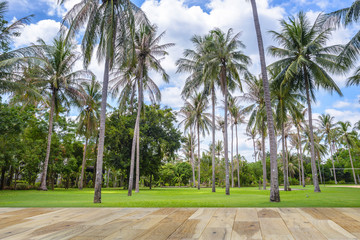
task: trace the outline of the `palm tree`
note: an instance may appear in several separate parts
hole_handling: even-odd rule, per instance
[[[42,92],[43,96],[47,97],[50,105],[49,122],[49,128],[48,132],[46,156],[43,166],[41,178],[41,184],[39,189],[43,190],[47,190],[46,182],[48,165],[50,155],[51,139],[53,128],[54,113],[58,114],[62,104],[70,105],[71,104],[75,104],[79,105],[80,101],[85,101],[86,94],[81,89],[80,83],[85,80],[90,80],[94,75],[90,72],[85,70],[73,71],[74,64],[80,59],[81,55],[75,51],[77,45],[65,40],[61,35],[60,37],[55,38],[52,45],[46,45],[42,39],[38,40],[39,45],[34,45],[33,47],[35,64],[37,64],[36,70],[32,76],[30,75],[34,84],[40,88],[39,92]]]
[[[288,191],[288,170],[287,166],[288,166],[287,150],[286,145],[287,147],[287,135],[285,135],[286,125],[288,125],[289,118],[288,114],[295,115],[299,115],[301,114],[298,109],[298,106],[301,105],[299,101],[302,101],[303,99],[302,95],[298,94],[299,93],[294,92],[294,87],[289,84],[282,84],[282,81],[277,81],[276,77],[281,72],[277,71],[272,71],[271,73],[274,79],[271,83],[271,92],[275,108],[275,121],[278,129],[281,129],[282,151],[283,164],[285,167],[283,168],[284,172],[284,191]]]
[[[296,145],[298,150],[298,154],[300,158],[300,161],[301,167],[298,168],[301,170],[301,181],[304,188],[305,186],[305,174],[303,162],[303,156],[302,141],[300,133],[300,130],[304,128],[304,126],[302,125],[306,124],[304,121],[306,110],[302,105],[298,105],[297,107],[301,114],[296,114],[291,116],[292,118],[293,125],[294,125],[297,131],[297,136]]]
[[[261,71],[263,84],[264,98],[265,103],[268,127],[270,148],[270,159],[271,177],[271,181],[270,202],[280,202],[279,186],[278,179],[277,156],[277,150],[275,133],[275,129],[273,119],[269,83],[267,75],[265,56],[264,49],[263,40],[259,20],[256,3],[256,0],[250,0],[252,7],[253,17],[257,39],[259,51],[260,59]]]
[[[197,142],[198,148],[198,188],[200,191],[200,160],[201,156],[200,145],[200,131],[204,137],[205,133],[209,131],[208,129],[211,124],[210,118],[210,114],[205,112],[208,108],[208,103],[206,97],[200,93],[196,93],[188,99],[185,103],[184,109],[186,107],[188,112],[189,110],[189,119],[185,125],[185,128],[189,128],[193,125],[196,130],[198,143]]]
[[[346,145],[348,147],[348,151],[352,169],[353,173],[354,180],[355,184],[357,184],[357,180],[356,177],[353,163],[351,154],[350,147],[354,146],[354,141],[356,136],[354,132],[349,132],[349,129],[351,126],[350,122],[346,121],[347,122],[342,122],[340,121],[336,124],[338,125],[338,129],[340,136],[341,141],[343,141]]]
[[[249,140],[251,139],[253,143],[253,148],[254,152],[253,157],[254,155],[254,162],[258,161],[257,160],[256,156],[257,156],[256,148],[255,144],[255,140],[257,135],[256,128],[254,127],[247,127],[246,130],[246,134],[249,138],[247,139]]]
[[[267,118],[264,95],[263,81],[261,79],[254,76],[250,76],[244,79],[248,87],[248,92],[239,97],[239,98],[251,103],[244,111],[246,113],[250,113],[250,115],[248,123],[247,128],[252,128],[257,130],[255,131],[260,133],[261,139],[261,151],[263,170],[263,188],[265,191],[267,182],[266,177],[267,177],[266,168],[266,164],[265,143],[265,139],[267,135],[267,125],[265,125]]]
[[[191,164],[192,168],[192,178],[193,186],[195,189],[196,185],[195,174],[195,169],[194,164],[195,164],[194,160],[194,156],[195,142],[196,140],[194,135],[192,131],[185,137],[185,140],[183,146],[185,156],[189,159],[189,163]]]
[[[78,187],[81,191],[83,189],[83,185],[85,180],[84,175],[86,164],[86,153],[87,149],[88,141],[91,137],[96,136],[98,131],[98,126],[100,111],[99,113],[101,102],[100,104],[101,96],[101,85],[97,82],[95,78],[93,78],[90,84],[88,82],[84,82],[80,85],[82,85],[83,91],[86,95],[86,99],[83,104],[82,109],[78,117],[78,129],[77,129],[79,133],[85,136],[85,144],[83,154],[82,167],[81,174]]]
[[[238,125],[242,123],[245,123],[244,110],[240,105],[239,107],[236,100],[232,100],[230,101],[229,102],[229,111],[232,118],[232,126],[235,126],[235,130],[236,150],[236,162],[239,163],[239,158],[238,147],[239,149],[238,142]],[[237,164],[238,186],[239,188],[240,186],[240,173],[239,164]],[[233,161],[232,163],[232,180],[233,178]]]
[[[334,127],[335,127],[334,118],[335,117],[328,115],[330,114],[323,114],[319,116],[318,122],[320,126],[319,127],[322,131],[325,136],[325,140],[327,143],[330,149],[331,156],[330,157],[332,161],[333,171],[334,179],[336,185],[337,183],[336,174],[335,170],[334,159],[331,144],[332,141],[331,136],[331,132]]]
[[[191,72],[190,76],[186,80],[185,85],[182,91],[182,95],[186,98],[202,85],[204,85],[203,95],[211,94],[212,108],[212,144],[215,145],[215,128],[216,130],[215,117],[216,94],[215,91],[216,85],[219,85],[218,77],[210,78],[209,77],[205,78],[204,73],[204,68],[206,64],[206,57],[209,53],[211,49],[209,47],[212,40],[210,35],[206,35],[203,37],[195,35],[191,39],[192,43],[194,44],[195,50],[187,49],[184,52],[184,58],[179,59],[176,63],[178,67],[177,72]],[[216,149],[212,148],[212,192],[216,192],[215,185],[215,150]]]
[[[322,28],[320,14],[312,26],[302,11],[295,17],[290,17],[288,21],[284,20],[281,21],[282,29],[280,33],[274,31],[270,31],[274,38],[283,48],[271,46],[268,51],[274,56],[283,58],[271,65],[270,68],[281,69],[282,73],[277,76],[285,83],[289,81],[294,82],[293,85],[305,92],[307,101],[310,133],[311,161],[314,189],[315,192],[320,192],[320,190],[316,168],[314,145],[314,139],[312,119],[311,100],[315,100],[315,89],[321,87],[332,92],[335,91],[340,95],[342,95],[341,91],[328,73],[339,73],[346,69],[342,66],[338,65],[336,61],[337,55],[342,49],[341,45],[325,46],[326,42],[330,37],[332,28]]]
[[[240,35],[239,33],[234,35],[232,33],[232,29],[229,29],[226,34],[216,27],[215,29],[211,31],[212,40],[210,46],[211,51],[206,58],[207,63],[204,70],[205,72],[205,77],[214,78],[219,78],[222,92],[224,96],[224,132],[225,136],[224,141],[225,161],[226,167],[226,195],[230,195],[229,184],[229,173],[228,150],[227,122],[228,106],[228,95],[231,88],[230,84],[235,83],[241,88],[240,75],[249,75],[247,67],[251,62],[250,58],[237,49],[245,47],[239,39]]]
[[[160,101],[161,97],[160,91],[149,75],[149,71],[153,70],[161,74],[162,78],[165,82],[169,82],[169,76],[162,67],[158,58],[167,55],[166,49],[175,45],[171,43],[159,45],[160,40],[164,36],[165,32],[161,33],[158,37],[156,34],[157,27],[155,25],[151,26],[147,25],[140,25],[139,29],[135,32],[134,39],[134,50],[129,48],[127,60],[120,69],[124,72],[123,75],[126,81],[132,75],[134,76],[135,84],[130,81],[127,83],[130,87],[137,87],[138,104],[137,115],[134,131],[134,135],[132,145],[130,170],[128,196],[132,196],[132,192],[135,158],[135,148],[136,150],[136,171],[135,192],[139,192],[139,182],[140,174],[139,170],[140,158],[140,151],[139,147],[140,137],[140,120],[143,98],[143,90],[146,89],[150,90],[150,98],[153,102]],[[119,83],[122,83],[123,79],[120,79]]]
[[[105,0],[101,1],[95,0],[82,0],[76,4],[65,16],[63,22],[68,25],[68,36],[71,36],[82,29],[85,24],[86,26],[81,45],[84,55],[84,65],[88,66],[91,60],[96,44],[99,43],[97,50],[97,59],[99,63],[105,61],[102,94],[98,148],[97,156],[95,188],[94,195],[94,203],[101,203],[101,193],[103,162],[106,111],[109,74],[115,64],[115,58],[116,52],[124,52],[123,48],[128,45],[126,41],[132,40],[134,35],[135,27],[135,22],[133,12],[138,16],[145,18],[137,7],[128,0]],[[63,3],[67,0],[58,0],[59,3]]]

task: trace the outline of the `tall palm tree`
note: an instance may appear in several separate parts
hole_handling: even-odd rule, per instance
[[[209,126],[211,126],[210,115],[210,114],[205,112],[208,108],[208,103],[206,97],[200,93],[196,93],[188,99],[185,103],[185,104],[184,108],[188,108],[188,110],[190,113],[189,117],[189,121],[185,125],[186,128],[189,128],[192,124],[196,130],[198,143],[197,142],[198,152],[198,188],[200,191],[200,160],[201,156],[200,141],[200,131],[203,136],[204,136],[206,132],[210,131],[209,130]]]
[[[192,131],[185,137],[184,145],[183,147],[185,151],[185,155],[189,160],[190,165],[191,163],[192,169],[192,181],[194,189],[196,187],[195,172],[194,152],[195,146],[195,142],[196,140],[194,135]]]
[[[244,112],[245,109],[238,105],[236,100],[234,101],[230,101],[229,108],[230,115],[232,116],[232,125],[236,126],[235,127],[235,131],[236,151],[236,156],[237,168],[237,172],[238,178],[237,176],[238,183],[238,187],[240,187],[240,179],[239,158],[238,147],[239,149],[238,140],[238,125],[242,123],[245,123],[245,119]],[[232,167],[232,178],[233,176],[233,171],[234,171]],[[232,166],[233,168],[233,163]]]
[[[241,86],[240,75],[249,75],[247,68],[251,61],[249,57],[245,55],[238,49],[245,47],[239,39],[240,35],[239,33],[234,35],[232,33],[232,29],[229,29],[226,34],[216,27],[215,29],[211,31],[212,40],[210,46],[211,50],[209,54],[207,54],[206,61],[207,63],[205,67],[205,77],[214,78],[219,78],[222,92],[224,96],[224,132],[225,136],[224,141],[225,160],[226,168],[226,195],[230,195],[229,182],[229,173],[228,150],[227,122],[228,106],[228,99],[230,84],[233,82],[237,83],[241,91]],[[231,79],[234,81],[229,81]]]
[[[342,122],[340,121],[336,124],[338,124],[338,129],[340,136],[341,141],[345,143],[348,148],[348,151],[351,165],[353,173],[354,183],[358,185],[357,181],[354,168],[351,152],[350,147],[354,146],[354,141],[356,136],[354,132],[349,132],[349,129],[351,126],[350,122],[346,121],[347,122]]]
[[[265,191],[267,182],[266,177],[267,177],[266,168],[265,139],[267,135],[267,125],[265,124],[267,119],[266,107],[265,104],[263,83],[262,79],[258,78],[254,76],[250,76],[244,79],[248,87],[248,92],[239,97],[241,99],[251,104],[243,111],[250,114],[248,123],[247,128],[251,128],[255,129],[260,134],[261,138],[261,151],[263,170],[263,188]]]
[[[271,92],[275,108],[275,121],[278,129],[281,129],[282,152],[283,164],[285,167],[283,168],[284,172],[284,191],[288,191],[288,160],[287,156],[288,156],[286,147],[287,143],[286,139],[288,138],[285,134],[286,125],[288,125],[289,119],[289,114],[294,115],[299,115],[301,114],[298,109],[298,105],[301,105],[300,101],[304,100],[301,94],[294,92],[294,87],[289,84],[282,84],[281,78],[278,82],[276,78],[280,72],[276,71],[271,71],[272,76],[273,75],[274,79],[271,83]]]
[[[255,140],[257,135],[256,128],[254,127],[247,127],[246,130],[246,134],[249,138],[247,139],[249,140],[251,139],[253,143],[253,148],[254,152],[253,157],[254,155],[254,162],[258,161],[257,160],[256,155],[257,157],[257,153],[255,144]]]
[[[300,134],[300,130],[304,129],[304,124],[307,124],[304,122],[306,111],[306,109],[301,105],[296,106],[301,113],[302,114],[296,114],[291,116],[292,118],[293,125],[294,125],[297,131],[297,136],[296,145],[298,150],[298,154],[300,158],[300,165],[302,165],[298,168],[301,170],[301,181],[304,188],[305,186],[305,174],[303,162],[303,156],[302,139]]]
[[[137,114],[132,145],[130,170],[128,196],[132,196],[132,191],[135,160],[135,148],[136,150],[136,171],[135,192],[139,192],[139,184],[140,174],[139,170],[140,158],[140,151],[139,147],[140,141],[140,120],[143,98],[144,84],[146,89],[150,89],[150,98],[153,102],[161,100],[161,94],[155,83],[151,78],[149,74],[151,70],[155,71],[161,74],[162,78],[166,83],[169,81],[169,77],[163,68],[158,57],[163,57],[167,55],[166,49],[167,49],[175,44],[171,43],[159,45],[160,40],[164,36],[165,32],[161,33],[158,37],[156,34],[157,27],[155,25],[151,26],[147,25],[140,25],[135,33],[134,38],[134,50],[130,46],[129,48],[127,60],[120,69],[124,72],[125,79],[129,79],[129,75],[134,75],[135,85],[130,80],[129,84],[131,88],[132,86],[137,87],[138,105]],[[119,82],[122,83],[122,78]],[[123,57],[121,54],[119,58]]]
[[[333,173],[335,184],[337,184],[336,174],[335,169],[333,153],[331,145],[332,140],[331,137],[331,132],[332,130],[335,126],[334,120],[335,120],[333,116],[331,116],[328,114],[321,114],[318,119],[319,127],[322,131],[325,136],[325,140],[327,143],[330,149],[331,156],[330,156],[332,163],[333,169]]]
[[[283,79],[284,84],[289,81],[299,89],[306,93],[306,99],[307,99],[311,146],[311,163],[314,188],[314,192],[320,192],[320,190],[316,168],[314,145],[314,139],[312,117],[311,101],[315,99],[315,89],[321,87],[329,91],[334,91],[341,95],[341,91],[332,78],[328,73],[340,73],[346,68],[336,63],[337,55],[342,49],[341,45],[325,46],[326,42],[330,37],[332,28],[322,28],[320,14],[312,26],[304,13],[300,12],[296,17],[290,17],[287,22],[285,19],[280,22],[282,27],[281,32],[270,31],[274,38],[282,47],[278,47],[270,46],[269,51],[273,56],[283,58],[271,65],[270,68],[281,69],[282,73],[277,76]]]
[[[54,113],[58,114],[61,105],[65,104],[66,105],[75,104],[79,106],[79,103],[85,100],[86,95],[82,90],[80,83],[85,80],[89,80],[94,76],[91,72],[84,70],[73,71],[74,64],[80,59],[81,55],[75,51],[76,45],[66,40],[60,35],[59,37],[55,38],[52,45],[46,45],[42,39],[38,40],[38,45],[33,45],[34,56],[34,60],[37,67],[33,75],[29,75],[33,79],[33,83],[41,89],[40,92],[48,99],[50,108],[49,117],[49,124],[46,155],[42,171],[40,189],[43,190],[47,190],[46,182],[48,165],[50,155],[51,139],[53,128]]]
[[[105,62],[104,71],[102,94],[98,148],[96,166],[96,175],[94,197],[94,203],[101,203],[101,193],[103,162],[106,112],[109,75],[115,64],[115,56],[116,52],[124,52],[123,47],[128,46],[127,41],[132,40],[135,32],[135,24],[134,15],[141,17],[146,20],[145,17],[137,7],[128,0],[105,0],[101,1],[95,0],[82,0],[66,13],[63,22],[69,27],[68,36],[71,36],[78,32],[86,25],[81,45],[84,55],[84,65],[88,66],[90,62],[97,43],[98,43],[97,52],[97,58],[98,62]],[[57,0],[61,4],[68,0]]]
[[[275,133],[275,129],[273,119],[269,83],[267,75],[265,56],[264,49],[263,40],[260,25],[256,4],[256,0],[250,0],[252,8],[253,16],[258,45],[259,51],[261,70],[263,84],[264,94],[264,98],[267,118],[270,148],[271,187],[270,194],[270,202],[280,202],[279,186],[278,179],[277,156],[277,150]]]
[[[186,49],[184,52],[184,58],[180,58],[176,63],[178,67],[177,72],[189,72],[190,76],[186,80],[185,85],[182,91],[182,95],[186,98],[190,96],[196,89],[203,85],[203,94],[206,95],[211,94],[212,108],[212,144],[215,145],[215,132],[216,128],[215,119],[216,93],[215,94],[216,86],[219,85],[218,77],[209,78],[204,76],[204,68],[206,64],[206,57],[211,50],[209,46],[212,40],[211,35],[205,35],[204,37],[196,35],[194,35],[191,40],[195,48],[194,50],[190,49]],[[216,192],[215,185],[215,150],[216,149],[212,148],[212,192]]]
[[[83,152],[83,156],[81,173],[78,188],[82,191],[84,183],[85,180],[84,175],[86,164],[86,156],[88,141],[90,138],[96,136],[98,131],[98,124],[100,116],[100,111],[101,102],[100,104],[101,96],[101,86],[99,82],[98,83],[94,77],[91,82],[92,83],[84,82],[81,84],[84,92],[85,92],[85,100],[82,107],[78,117],[78,127],[77,129],[79,133],[85,136],[85,144]]]

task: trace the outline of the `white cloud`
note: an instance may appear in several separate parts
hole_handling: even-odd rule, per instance
[[[31,24],[27,25],[22,29],[21,33],[21,37],[14,38],[14,44],[15,48],[22,47],[30,44],[31,43],[36,43],[36,41],[40,38],[42,38],[46,43],[50,43],[53,39],[58,33],[60,29],[61,23],[59,22],[53,21],[55,20],[45,19],[47,20],[42,20],[34,24]]]
[[[348,110],[342,111],[334,109],[327,109],[326,108],[325,113],[331,114],[330,115],[335,117],[336,121],[349,121],[352,125],[356,122],[359,121],[360,117],[360,112],[358,111],[352,111]]]
[[[343,108],[351,106],[351,103],[346,101],[336,101],[338,102],[334,103],[333,107],[336,108]]]

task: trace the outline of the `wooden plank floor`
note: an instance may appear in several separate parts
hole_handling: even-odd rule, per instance
[[[354,208],[0,208],[0,239],[27,239],[74,239],[78,240],[109,239],[152,239],[156,240],[167,239],[273,239],[277,240],[284,239],[314,239],[318,240],[325,239],[360,239],[360,208]]]

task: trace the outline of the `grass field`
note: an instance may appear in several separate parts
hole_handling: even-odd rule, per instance
[[[102,190],[102,204],[93,204],[93,189],[85,189],[81,191],[76,189],[55,189],[54,191],[20,190],[15,191],[11,190],[0,191],[0,207],[360,207],[360,188],[326,187],[321,186],[322,193],[313,193],[313,186],[308,186],[303,190],[294,190],[290,192],[280,192],[281,196],[281,203],[273,203],[269,202],[269,190],[260,190],[251,187],[238,189],[238,188],[230,189],[230,196],[225,196],[225,189],[218,188],[216,193],[212,193],[210,188],[204,188],[200,190],[188,188],[156,188],[152,190],[144,189],[140,189],[140,193],[133,193],[132,197],[127,197],[127,190],[117,189],[111,188]],[[294,186],[292,188],[303,189],[302,187]]]

